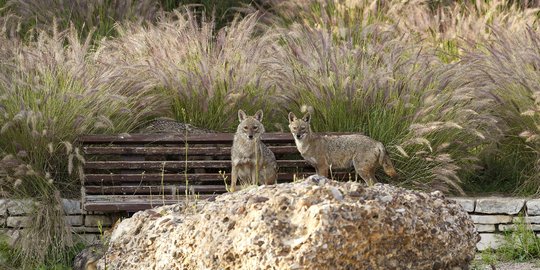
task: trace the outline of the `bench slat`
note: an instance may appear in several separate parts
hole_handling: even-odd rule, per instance
[[[210,198],[214,198],[218,195],[212,194],[201,194],[199,195],[186,197],[185,195],[89,195],[85,196],[85,203],[83,206],[86,211],[116,212],[119,211],[136,211],[154,208],[159,206],[175,204],[184,202],[195,203],[200,203]]]
[[[147,194],[152,194],[156,195],[161,194],[185,194],[186,190],[186,187],[182,185],[173,185],[175,186],[168,185],[164,186],[157,185],[153,186],[86,186],[85,188],[86,194],[90,195],[93,194],[122,194],[126,195]],[[188,185],[187,191],[194,194],[201,193],[222,193],[226,192],[225,185]]]
[[[192,160],[190,161],[87,161],[84,166],[87,169],[111,170],[116,169],[146,169],[150,170],[171,169],[178,169],[193,168],[226,168],[230,169],[231,164],[231,160]],[[277,162],[279,167],[299,167],[297,168],[312,167],[305,160],[278,160]]]
[[[229,172],[224,175],[217,173],[200,173],[196,174],[186,174],[188,175],[180,174],[89,174],[85,175],[85,185],[96,184],[103,184],[109,186],[112,184],[127,183],[144,183],[161,182],[172,183],[170,182],[179,183],[185,183],[186,179],[190,182],[207,182],[224,181],[223,177],[226,177],[227,181],[230,182],[231,176]],[[310,175],[314,173],[314,171],[308,171],[310,172],[294,173],[278,173],[278,180],[290,181],[294,180],[296,174],[296,178],[300,178],[304,175]]]
[[[164,205],[171,205],[179,202],[175,200],[169,201],[170,200],[152,202],[144,200],[139,201],[127,202],[91,202],[85,203],[84,207],[85,211],[115,212],[125,211],[130,212],[134,212],[153,208]]]
[[[162,134],[132,134],[110,135],[84,135],[79,137],[78,141],[83,144],[101,144],[105,143],[109,144],[124,143],[162,143],[176,144],[195,143],[205,144],[228,143],[232,143],[234,135],[233,133],[213,133],[198,135],[193,135],[185,136],[181,134],[170,134],[164,133]],[[262,137],[262,141],[270,143],[295,143],[291,133],[266,133]]]
[[[128,147],[130,146],[118,147],[95,146],[91,147],[84,147],[83,150],[85,154],[90,155],[183,155],[187,152],[185,147],[152,147],[136,146]],[[200,146],[194,147],[187,147],[188,155],[199,155],[208,156],[225,155],[230,156],[231,152],[231,146],[213,147],[207,147],[209,146],[201,147]],[[275,154],[281,154],[298,153],[296,146],[269,146],[270,150]]]
[[[187,201],[196,201],[205,200],[209,198],[214,198],[218,196],[218,194],[203,194],[191,195],[187,197],[183,194],[174,195],[170,195],[166,194],[166,195],[86,195],[86,201],[95,203],[98,202],[102,202],[106,203],[111,202],[132,202],[136,201],[156,202],[160,202],[164,200],[169,201],[176,201],[177,203]]]

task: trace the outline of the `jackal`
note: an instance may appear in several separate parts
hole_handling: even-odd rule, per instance
[[[273,153],[265,144],[261,142],[261,136],[265,131],[263,124],[261,123],[263,116],[262,110],[257,111],[254,116],[247,116],[243,110],[238,110],[238,116],[240,123],[235,134],[231,154],[232,167],[231,178],[231,191],[235,191],[236,187],[236,183],[238,178],[244,183],[255,184],[263,183],[268,185],[276,183],[277,175],[277,165],[275,157]]]
[[[304,159],[316,169],[317,174],[328,177],[328,170],[332,168],[339,169],[349,168],[354,166],[356,173],[369,185],[373,185],[376,180],[375,176],[375,172],[378,167],[382,166],[386,174],[393,178],[397,177],[397,173],[382,143],[360,134],[332,136],[322,136],[312,132],[310,126],[311,117],[309,113],[305,114],[302,119],[297,118],[291,111],[288,116],[290,130],[293,135],[298,150]]]

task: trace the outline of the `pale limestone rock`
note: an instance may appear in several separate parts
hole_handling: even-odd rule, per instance
[[[66,199],[62,199],[63,207],[64,207],[64,211],[66,215],[75,215],[82,214],[81,203],[79,200]]]
[[[474,212],[475,206],[475,199],[473,198],[451,197],[450,199],[454,200],[463,207],[464,210],[470,213]]]
[[[532,216],[536,215],[540,215],[540,199],[531,199],[526,202],[527,212],[528,215],[532,215]]]
[[[82,215],[79,215],[75,216],[66,216],[64,217],[64,221],[66,225],[77,226],[82,226],[83,224],[83,217]]]
[[[496,229],[495,225],[491,224],[475,224],[476,228],[478,232],[495,232],[496,230]]]
[[[499,234],[489,233],[482,233],[481,232],[480,237],[481,238],[477,245],[477,248],[480,252],[489,248],[496,249],[503,243],[504,239],[503,235]]]
[[[33,211],[34,207],[34,203],[32,200],[28,199],[23,199],[19,200],[7,200],[6,205],[8,213],[11,216],[20,216],[27,215]]]
[[[410,269],[451,269],[455,267],[466,268],[474,257],[476,244],[479,237],[469,216],[455,201],[445,199],[440,193],[428,194],[380,184],[366,188],[359,183],[348,182],[327,181],[309,181],[257,187],[219,196],[213,202],[202,201],[186,212],[181,204],[142,211],[121,222],[113,232],[106,256],[100,260],[99,267],[104,270],[106,261],[108,269],[394,269],[398,267]],[[342,196],[336,196],[338,190]]]
[[[475,224],[500,224],[511,223],[513,219],[513,217],[512,216],[500,215],[470,215],[471,218]]]
[[[23,228],[28,227],[31,221],[31,218],[27,216],[11,216],[7,218],[7,227],[12,228]]]
[[[525,218],[524,216],[524,221],[527,223],[536,224],[540,223],[540,216],[526,216]],[[518,221],[516,220],[520,218],[521,217],[514,217],[514,221]]]
[[[511,231],[516,229],[518,227],[514,224],[500,224],[498,227],[499,231],[507,231],[507,230]],[[527,228],[532,230],[535,231],[540,231],[540,224],[527,224]]]
[[[491,198],[481,198],[476,201],[475,213],[488,214],[508,214],[513,215],[519,213],[523,208],[525,204],[525,200],[523,199],[507,198],[493,197]]]
[[[16,246],[14,245],[19,241],[21,237],[21,233],[24,232],[24,229],[0,229],[0,234],[7,236],[8,244],[10,247]]]

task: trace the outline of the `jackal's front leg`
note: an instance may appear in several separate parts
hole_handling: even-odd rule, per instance
[[[321,176],[323,176],[328,178],[328,176],[329,166],[323,165],[317,165],[315,167],[316,169],[316,173]]]

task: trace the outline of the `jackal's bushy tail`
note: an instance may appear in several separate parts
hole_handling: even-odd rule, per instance
[[[383,168],[385,173],[389,176],[393,178],[397,178],[398,176],[397,172],[394,167],[392,162],[387,152],[382,143],[379,144],[379,149],[380,153],[379,156],[379,160],[380,166],[381,164]]]

